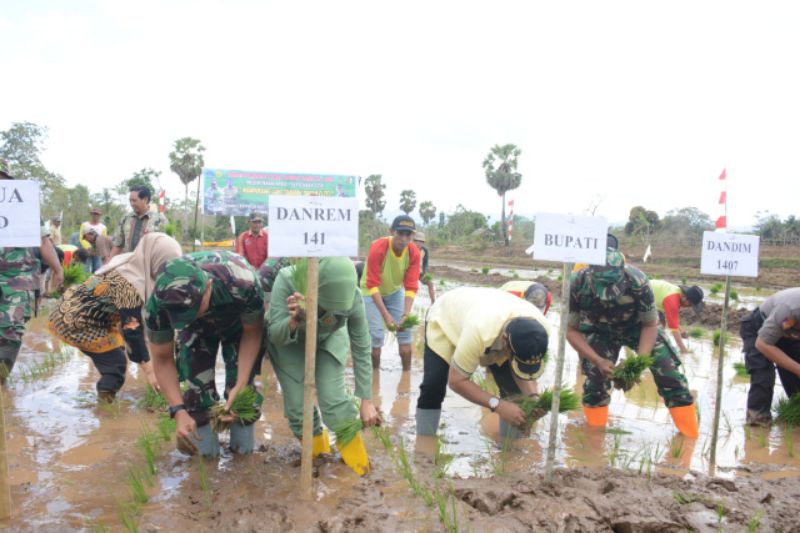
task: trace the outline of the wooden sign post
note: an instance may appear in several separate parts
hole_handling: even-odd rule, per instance
[[[553,394],[548,445],[545,468],[545,480],[551,480],[557,445],[561,382],[563,378],[567,326],[569,309],[570,276],[573,263],[577,262],[591,264],[604,265],[606,261],[606,247],[608,223],[604,217],[579,216],[539,213],[535,219],[534,244],[525,251],[534,254],[535,259],[540,260],[558,261],[563,263],[560,317],[559,338],[554,381],[552,389]]]
[[[716,391],[709,464],[710,475],[714,475],[716,464],[716,456],[721,408],[725,348],[727,333],[727,320],[731,280],[731,276],[758,277],[759,236],[706,231],[703,237],[703,246],[701,256],[701,274],[725,275],[725,293],[721,318]]]
[[[315,373],[317,349],[318,283],[319,257],[344,256],[355,256],[358,252],[358,206],[356,198],[313,196],[269,196],[269,217],[270,225],[269,256],[309,257],[307,291],[305,297],[305,350],[303,423],[300,485],[302,498],[309,500],[314,498],[312,445],[313,435],[313,414],[315,406]]]

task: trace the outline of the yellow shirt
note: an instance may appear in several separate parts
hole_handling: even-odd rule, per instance
[[[519,317],[533,318],[542,324],[549,336],[551,331],[550,325],[540,310],[528,302],[502,290],[491,288],[462,287],[449,291],[437,299],[429,311],[427,317],[426,339],[429,347],[443,359],[466,375],[470,375],[480,366],[503,363],[508,358],[501,350],[502,345],[500,339],[503,328],[509,320]]]

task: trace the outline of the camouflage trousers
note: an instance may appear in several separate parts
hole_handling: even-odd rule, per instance
[[[654,363],[649,366],[659,393],[668,408],[690,405],[694,402],[689,390],[687,379],[680,369],[681,362],[674,347],[670,344],[663,331],[659,327],[655,345],[651,354]],[[585,333],[588,343],[600,356],[616,364],[620,350],[624,346],[634,350],[638,349],[640,331],[638,327],[632,330],[608,332],[610,331]],[[610,402],[611,380],[604,377],[597,367],[586,359],[581,359],[582,370],[586,377],[583,388],[583,404],[590,407],[607,406]]]
[[[228,392],[236,383],[238,372],[238,349],[242,334],[242,324],[238,324],[224,332],[210,331],[189,327],[179,332],[177,336],[177,353],[176,364],[179,380],[187,385],[183,393],[183,402],[188,413],[192,416],[199,427],[209,423],[209,409],[221,400],[217,389],[215,380],[217,355],[221,350],[225,373],[224,397],[227,399]],[[252,385],[254,378],[260,371],[263,349],[257,358],[248,381]],[[262,404],[263,397],[258,393],[257,408]]]
[[[18,353],[21,347],[23,335],[25,331],[25,325],[32,315],[33,299],[33,291],[11,289],[8,284],[2,283],[0,287],[0,360],[6,364],[6,370],[10,372],[13,367]]]

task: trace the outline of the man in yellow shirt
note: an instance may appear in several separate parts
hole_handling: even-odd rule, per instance
[[[428,312],[425,331],[424,370],[416,412],[417,435],[434,435],[437,429],[447,386],[468,400],[498,413],[502,420],[511,426],[524,427],[525,413],[513,402],[503,400],[512,394],[534,394],[534,381],[542,374],[550,327],[540,310],[525,300],[503,291],[492,288],[462,287],[450,291],[438,298]],[[488,368],[500,390],[501,399],[484,391],[469,379],[479,365]]]

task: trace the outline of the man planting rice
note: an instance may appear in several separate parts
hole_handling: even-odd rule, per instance
[[[442,404],[448,387],[468,400],[498,413],[504,424],[520,428],[526,425],[526,415],[517,404],[506,399],[514,395],[530,395],[535,393],[534,384],[543,371],[543,359],[548,347],[549,325],[541,312],[528,302],[499,289],[462,287],[450,291],[439,297],[428,312],[425,331],[424,372],[417,404],[416,418],[418,435],[434,435],[438,428]],[[486,366],[500,389],[500,399],[485,391],[469,379],[479,366]]]
[[[257,368],[256,362],[260,351],[264,306],[262,285],[256,273],[243,257],[231,252],[197,252],[169,261],[158,275],[153,293],[145,305],[145,323],[157,378],[169,406],[170,414],[176,421],[176,435],[179,448],[190,453],[200,452],[204,456],[216,456],[220,452],[217,434],[211,426],[212,410],[219,400],[214,378],[216,357],[220,347],[225,365],[225,393],[227,400],[224,411],[228,413],[238,393],[252,384]],[[231,426],[230,447],[236,453],[251,453],[254,447],[254,423],[260,413],[261,395],[254,395],[254,403],[248,407],[257,414],[252,420],[237,419]],[[188,389],[181,395],[179,380],[188,383]],[[177,362],[174,355],[175,330],[177,330]],[[224,422],[231,422],[236,413],[231,413]]]
[[[663,280],[650,280],[650,285],[654,294],[656,307],[659,313],[659,320],[662,328],[669,328],[676,343],[681,353],[684,354],[689,352],[683,341],[680,326],[680,309],[692,307],[696,313],[702,312],[704,294],[701,288],[696,286],[675,285]]]
[[[501,286],[500,290],[506,291],[531,303],[546,315],[550,307],[552,299],[552,295],[545,285],[537,282],[526,280],[512,280]]]
[[[659,394],[663,398],[678,429],[687,437],[696,438],[699,434],[694,402],[687,385],[687,381],[680,369],[680,359],[658,326],[654,296],[645,274],[635,267],[626,264],[621,253],[610,246],[607,250],[606,266],[590,266],[572,274],[570,294],[567,339],[582,359],[582,370],[586,376],[583,392],[584,413],[590,426],[605,426],[608,419],[609,394],[620,349],[625,345],[640,355],[650,357],[649,363]],[[617,383],[623,380],[625,389],[633,385],[630,381],[618,379]]]

